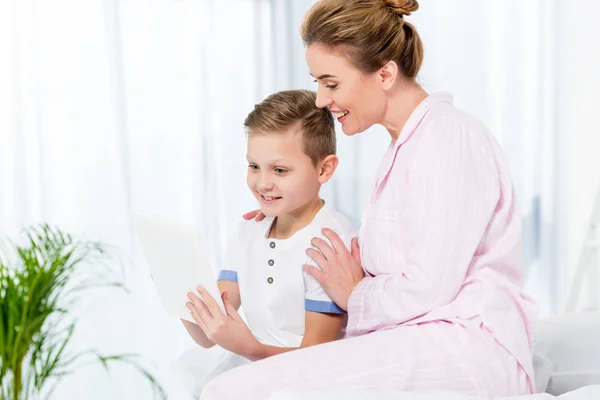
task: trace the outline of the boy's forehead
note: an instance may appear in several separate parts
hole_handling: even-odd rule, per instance
[[[300,131],[287,131],[283,132],[275,132],[257,133],[253,134],[248,137],[247,158],[258,158],[272,160],[282,159],[293,160],[304,160],[308,157],[304,152],[303,139]]]
[[[302,149],[303,142],[303,138],[300,130],[284,130],[286,131],[264,132],[260,132],[252,134],[248,137],[248,148],[261,148],[266,146],[273,149],[278,149],[282,151],[286,151]]]

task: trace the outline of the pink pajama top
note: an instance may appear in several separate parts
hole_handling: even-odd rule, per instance
[[[532,350],[532,326],[538,306],[522,291],[523,271],[521,241],[521,220],[509,171],[507,158],[495,139],[481,122],[453,106],[451,94],[436,92],[421,102],[409,118],[395,143],[391,144],[382,161],[377,174],[372,196],[364,211],[359,235],[362,263],[367,275],[356,287],[349,299],[347,335],[354,336],[403,325],[411,325],[442,320],[458,323],[462,320],[479,319],[499,343],[511,353],[533,381]]]

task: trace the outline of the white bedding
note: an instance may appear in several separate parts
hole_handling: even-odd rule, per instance
[[[272,395],[267,399],[272,400],[333,400],[337,399],[344,400],[482,400],[485,398],[446,392],[424,392],[420,393],[380,391],[327,390],[305,391],[283,391]],[[533,395],[504,397],[496,400],[547,400],[551,399],[570,400],[596,400],[600,399],[600,385],[591,385],[564,394],[559,396],[553,396],[547,393],[542,393]]]

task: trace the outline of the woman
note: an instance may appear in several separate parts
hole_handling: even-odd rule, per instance
[[[403,18],[418,9],[417,1],[387,0],[321,0],[308,12],[301,27],[309,69],[318,83],[317,107],[327,107],[342,125],[345,135],[355,135],[375,124],[382,124],[393,139],[377,173],[371,198],[364,211],[359,237],[360,257],[350,253],[333,231],[324,231],[331,244],[314,238],[315,249],[306,250],[321,269],[305,266],[340,307],[348,312],[347,339],[292,352],[232,370],[209,383],[202,399],[240,398],[258,399],[283,390],[317,390],[336,389],[404,391],[454,391],[490,397],[533,393],[532,343],[531,328],[537,306],[522,292],[521,225],[506,157],[492,135],[479,121],[452,106],[452,96],[443,92],[429,95],[414,81],[423,60],[423,46],[416,29]]]

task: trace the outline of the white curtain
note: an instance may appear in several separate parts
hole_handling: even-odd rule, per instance
[[[21,228],[42,221],[57,224],[70,232],[116,245],[125,253],[124,279],[131,293],[100,291],[90,293],[75,311],[81,317],[74,344],[75,348],[93,347],[102,352],[142,353],[174,399],[187,397],[169,371],[169,363],[192,344],[179,322],[163,314],[129,224],[128,210],[136,208],[195,225],[204,236],[215,268],[223,255],[225,239],[242,213],[256,206],[245,184],[245,138],[241,123],[254,104],[273,91],[290,88],[317,88],[309,76],[299,35],[299,21],[313,1],[207,0],[4,0],[0,2],[0,237],[17,234]],[[426,58],[419,80],[428,91],[447,90],[454,94],[456,104],[486,122],[509,154],[524,219],[525,257],[528,269],[528,287],[547,312],[555,311],[553,274],[559,266],[554,249],[557,229],[554,179],[558,161],[552,115],[554,100],[553,44],[546,34],[552,29],[553,9],[547,1],[427,0],[410,20],[416,25],[425,42]],[[376,166],[390,139],[386,132],[379,128],[350,139],[339,133],[340,166],[333,181],[324,187],[322,195],[358,224]],[[60,385],[54,398],[150,398],[145,382],[128,368],[116,366],[108,374],[98,367],[79,371]]]

